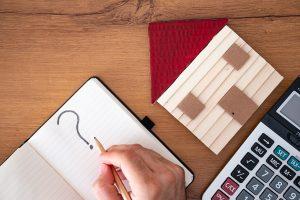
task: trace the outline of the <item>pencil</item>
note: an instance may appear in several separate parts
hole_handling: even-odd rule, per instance
[[[110,166],[115,180],[115,182],[117,186],[117,187],[121,193],[122,196],[124,200],[131,200],[131,198],[126,189],[123,183],[116,170],[113,166]],[[98,148],[100,152],[100,154],[107,151],[105,149],[103,146],[100,142],[95,136],[94,139]]]

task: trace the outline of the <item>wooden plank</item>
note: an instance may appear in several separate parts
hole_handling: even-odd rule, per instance
[[[231,72],[234,68],[230,65],[226,65],[226,63],[224,59],[220,58],[219,60],[209,72],[205,75],[203,79],[202,78],[192,91],[192,93],[195,94],[195,92],[193,93],[196,89],[197,87],[197,93],[202,91],[200,91],[203,87],[203,94],[200,95],[199,98],[202,103],[205,103],[208,99],[215,91]],[[240,46],[246,45],[245,44],[245,42],[240,38],[235,42]],[[173,112],[176,111],[175,115],[179,117],[180,111],[178,111],[176,107],[171,113],[174,115]],[[182,123],[182,124],[186,126],[190,121],[184,120],[183,122],[179,119]],[[210,84],[209,81],[212,80],[215,75],[214,79]],[[181,115],[183,114],[181,111]],[[223,66],[223,69],[219,69],[222,68]],[[219,71],[219,73],[216,72]]]
[[[204,110],[192,121],[188,124],[188,129],[192,130],[196,128],[201,121],[208,115],[215,106],[226,93],[240,78],[248,69],[257,59],[258,58],[258,54],[254,51],[250,51],[249,54],[250,54],[250,58],[242,68],[238,71],[233,71],[230,75],[223,83],[213,95],[206,104],[206,106]]]
[[[241,90],[243,91],[251,81],[252,80],[255,78],[260,71],[267,63],[263,57],[259,57],[255,63],[253,65],[241,78],[235,85]]]
[[[199,98],[201,102],[206,103],[209,99],[215,92],[226,79],[232,72],[235,69],[230,65],[226,65],[221,71],[215,78],[205,89],[199,96],[198,98]]]
[[[216,122],[208,131],[201,139],[201,140],[205,145],[209,147],[219,135],[223,132],[223,131],[233,119],[228,113],[224,112],[221,116]]]
[[[252,97],[263,84],[269,77],[274,72],[274,68],[269,64],[266,64],[263,68],[257,75],[249,84],[245,89],[244,91],[247,96]]]
[[[174,94],[185,82],[197,69],[207,58],[215,49],[218,46],[223,42],[225,38],[227,38],[232,31],[229,27],[225,26],[218,34],[214,36],[214,37],[211,41],[192,62],[180,75],[168,89],[161,95],[157,101],[160,104],[164,106],[167,102]]]
[[[204,90],[199,97],[199,98],[202,103],[206,103],[206,102],[217,89],[229,75],[234,69],[231,65],[225,65],[221,71],[215,76],[213,81],[212,76],[220,69],[224,62],[224,59],[220,58],[220,59],[217,63],[204,77],[195,87],[192,91],[194,91],[197,86],[198,86],[197,92],[198,92],[203,88]],[[236,42],[238,45],[246,48],[245,41],[242,40],[244,39],[239,38]],[[187,125],[191,120],[190,121],[186,120],[182,121],[181,121],[183,125]],[[178,108],[175,108],[176,111],[176,115],[179,115],[179,111],[176,110]],[[206,85],[206,87],[201,87],[201,84]],[[251,49],[247,48],[247,52],[251,51],[249,50]],[[210,84],[209,80],[212,80]],[[209,73],[212,72],[214,73]]]
[[[217,105],[214,108],[204,120],[199,124],[195,130],[191,130],[194,134],[195,135],[200,139],[206,134],[209,129],[211,129],[211,128],[221,116],[225,111],[224,110],[221,106]]]
[[[227,132],[220,132],[218,133],[211,131],[211,133],[206,133],[204,137],[202,139],[203,143],[212,145],[210,144],[214,143],[212,141],[216,139],[218,137],[222,138],[226,137],[221,135],[225,134],[228,135],[231,137],[232,137],[236,134],[235,130],[236,124],[234,123],[224,121],[224,125],[227,125],[228,127],[226,131]],[[274,81],[275,78],[279,79],[279,83],[281,79],[279,74],[279,77],[277,71],[275,76],[274,74],[274,79],[269,81],[271,83],[266,82],[262,87],[263,88],[261,94],[262,92],[266,93],[266,90],[270,89],[269,94],[277,85]],[[265,72],[270,73],[270,68],[274,70],[271,66],[267,64],[266,66],[265,64],[263,69],[266,69],[262,71],[263,73],[259,73],[258,75],[261,75],[257,78],[259,78],[259,82],[261,82],[261,78],[259,77],[266,74]],[[260,98],[255,101],[254,96],[252,99],[260,106],[263,101],[267,98],[268,94],[267,96],[261,96],[257,97],[257,98]],[[257,87],[253,87],[248,88],[248,93],[254,93],[254,91],[257,91]],[[217,141],[218,144],[224,147],[226,144],[227,140],[223,140],[224,144],[221,144],[221,141]],[[240,87],[244,89],[246,84],[248,84],[244,81],[243,83],[242,81]],[[213,150],[213,152],[220,151],[218,150]],[[230,128],[233,131],[231,132],[230,133]],[[272,83],[274,83],[275,84],[271,86]],[[216,148],[214,147],[209,147],[212,148]],[[265,62],[260,62],[263,63]]]
[[[230,0],[220,1],[216,0],[206,1],[199,1],[196,3],[192,0],[182,1],[178,0],[172,1],[168,1],[160,0],[154,4],[159,7],[157,14],[159,18],[165,19],[192,18],[217,18],[222,17],[235,18],[257,16],[272,16],[277,15],[281,16],[286,15],[295,15],[299,14],[299,9],[300,5],[296,0],[283,2],[279,4],[277,0],[270,0],[262,2],[258,0],[249,1],[243,0],[238,1]],[[188,5],[194,5],[191,7]],[[188,9],[188,12],[184,11]]]
[[[239,89],[243,90],[260,70],[266,65],[266,62],[260,55],[253,64],[245,73],[242,77],[235,85],[239,84]],[[210,132],[204,134],[206,135],[202,138],[202,140],[205,144],[209,144],[208,146],[212,144],[212,142],[221,134],[225,134],[217,130],[210,130]],[[223,125],[229,125],[230,121],[226,121],[228,122],[222,122],[226,124]],[[213,109],[212,112],[214,112]],[[199,128],[199,125],[198,126]]]
[[[183,124],[184,124],[188,123],[191,119],[185,114],[183,114],[179,119],[179,121]]]
[[[175,110],[173,110],[171,114],[177,119],[181,116],[183,115],[183,113],[179,108],[175,108]]]
[[[276,71],[275,70],[272,74],[266,81],[262,86],[254,95],[252,98],[252,99],[255,103],[259,105],[263,103],[263,102],[269,95],[277,86],[282,80],[284,78]]]
[[[222,134],[218,135],[218,136],[215,140],[209,147],[215,154],[219,154],[219,153],[226,145],[238,131],[241,127],[241,126],[237,121],[233,120],[232,120],[222,132]]]
[[[219,73],[225,66],[227,64],[225,60],[224,59],[220,59],[210,71],[205,75],[203,79],[200,80],[200,81],[191,92],[196,96],[198,97],[203,91],[215,78]]]
[[[228,76],[234,69],[231,65],[228,64],[224,66],[224,67],[215,77],[205,88],[201,93],[200,91],[199,99],[204,103],[208,102],[207,101],[211,96],[217,89]],[[242,47],[245,45],[245,41],[243,41],[240,37],[235,43],[240,46]],[[220,59],[216,65],[218,65],[218,64],[220,60],[224,61],[223,57],[222,59],[221,57]],[[200,83],[193,89],[193,90],[198,86],[199,88]],[[210,74],[208,73],[202,80],[205,79],[206,76]],[[203,86],[202,86],[203,89],[205,87]],[[250,51],[249,49],[248,53]],[[200,87],[201,89],[201,85]],[[199,93],[199,90],[198,91]]]
[[[227,62],[223,59],[219,59],[217,63],[215,65],[203,78],[194,88],[191,92],[196,96],[199,96],[202,92],[211,82],[218,74],[223,68],[226,64]],[[236,45],[237,44],[240,46],[244,45],[245,43],[242,38],[240,38],[236,41]]]
[[[201,135],[204,135],[202,139],[200,140],[202,141],[206,144],[209,144],[208,147],[218,136],[219,135],[223,133],[218,130],[220,129],[214,129],[216,130],[210,129],[211,130],[207,132],[204,130],[206,129],[202,130]],[[250,70],[253,66],[255,69],[259,67],[254,67],[257,66],[263,66],[264,62],[265,63],[264,59],[260,59],[258,58],[253,64],[250,69],[246,70],[245,74],[241,77],[246,77],[240,84],[240,86],[244,88],[247,83],[252,79],[252,77],[251,75],[256,71]],[[214,123],[216,123],[212,120],[213,121],[206,121],[207,125],[205,126],[212,126],[212,128]],[[203,126],[203,123],[201,123],[199,124],[198,124],[196,129],[201,129],[200,126]],[[211,114],[214,116],[217,111],[216,112],[214,108],[212,111],[211,109]],[[223,125],[226,126],[227,126],[230,121],[226,122],[225,120]],[[203,122],[205,120],[201,121]],[[197,134],[198,136],[198,133]]]
[[[218,60],[224,53],[238,38],[238,36],[233,32],[231,32],[227,38],[221,43],[219,47],[212,52],[201,64],[197,69],[176,92],[168,101],[164,106],[169,112],[170,112],[175,109],[175,108],[182,100],[196,85],[207,73],[217,62]]]
[[[280,3],[276,0],[261,1],[257,0],[250,1],[242,0],[237,1],[233,0],[221,0],[199,1],[187,0],[183,1],[177,0],[173,1],[159,0],[153,1],[147,0],[145,1],[131,0],[122,1],[118,0],[109,0],[103,1],[87,0],[83,2],[79,1],[74,2],[68,1],[49,1],[37,0],[33,1],[27,0],[20,0],[16,2],[9,0],[1,0],[1,12],[20,13],[31,14],[38,13],[42,13],[50,15],[66,15],[84,19],[89,21],[98,19],[98,25],[109,24],[135,24],[146,23],[152,20],[169,20],[199,18],[216,18],[225,17],[232,18],[278,16],[294,16],[299,14],[299,1],[293,0],[280,1]]]

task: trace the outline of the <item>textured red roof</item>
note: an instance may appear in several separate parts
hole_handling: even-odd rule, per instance
[[[185,20],[181,21],[159,22],[150,23],[148,28],[150,44],[150,55],[151,77],[151,100],[153,104],[162,94],[176,79],[182,72],[194,59],[207,45],[216,34],[224,27],[228,20],[226,19],[204,19],[200,20]]]

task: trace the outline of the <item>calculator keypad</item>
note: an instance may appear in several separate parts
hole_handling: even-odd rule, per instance
[[[256,176],[262,180],[262,181],[266,183],[271,179],[274,174],[274,172],[265,165],[263,164],[256,173]]]
[[[295,177],[296,173],[288,167],[285,165],[281,168],[280,173],[289,180],[291,180]]]
[[[299,176],[295,179],[294,183],[298,188],[299,190],[300,188],[300,176]]]
[[[262,200],[276,200],[278,196],[268,188],[266,188],[260,196],[259,198]]]
[[[249,172],[241,166],[239,165],[237,165],[235,169],[232,171],[231,176],[240,183],[243,183],[246,178],[249,174]]]
[[[275,169],[279,169],[282,164],[282,162],[273,155],[270,155],[267,159],[266,161],[269,165]]]
[[[289,154],[285,149],[278,145],[275,149],[274,152],[274,154],[280,158],[282,160],[286,160],[288,158]]]
[[[249,193],[245,190],[243,189],[239,195],[238,195],[236,199],[239,200],[254,200],[254,197]]]
[[[221,190],[217,190],[217,191],[212,198],[212,200],[229,200],[229,196],[228,198]]]
[[[254,153],[260,157],[262,157],[266,154],[267,150],[261,146],[261,145],[256,142],[255,142],[253,146],[252,145],[251,149]]]
[[[282,178],[277,175],[271,182],[270,185],[270,187],[276,191],[276,192],[280,194],[281,193],[283,192],[286,187],[287,187],[288,183],[282,179]]]
[[[299,191],[298,191],[294,188],[293,187],[289,187],[289,188],[284,195],[283,195],[286,200],[298,200],[300,199],[300,195]]]
[[[250,153],[248,152],[243,158],[241,161],[242,164],[249,170],[253,170],[256,165],[258,164],[259,160],[254,156]]]
[[[246,188],[250,191],[253,193],[251,194],[258,195],[263,188],[264,188],[264,184],[259,181],[259,180],[254,177],[253,177],[247,185]]]
[[[300,188],[300,176],[295,177],[299,170],[300,164],[297,156],[293,155],[280,145],[274,145],[275,141],[263,132],[257,140],[258,141],[253,141],[250,151],[246,152],[239,162],[231,172],[230,176],[226,178],[222,185],[218,186],[222,189],[216,191],[213,199],[230,199],[231,196],[238,200],[252,200],[256,199],[267,200],[279,199],[290,200],[300,200],[300,194],[298,189]]]
[[[288,161],[288,165],[294,169],[294,170],[299,171],[300,171],[300,161],[296,158],[293,156],[291,156]]]
[[[221,188],[227,193],[227,194],[232,195],[235,193],[239,186],[238,184],[234,182],[231,178],[227,178],[225,182],[223,184]]]
[[[262,133],[262,135],[258,138],[260,139],[258,139],[260,143],[264,145],[265,147],[270,148],[274,143],[274,141],[268,136],[264,133]]]

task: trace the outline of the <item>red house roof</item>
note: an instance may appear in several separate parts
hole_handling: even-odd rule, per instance
[[[200,20],[185,20],[181,21],[159,22],[150,23],[148,28],[150,44],[150,56],[151,78],[151,100],[153,104],[168,88],[184,70],[206,46],[211,40],[226,24],[228,20],[226,19],[204,19]]]

